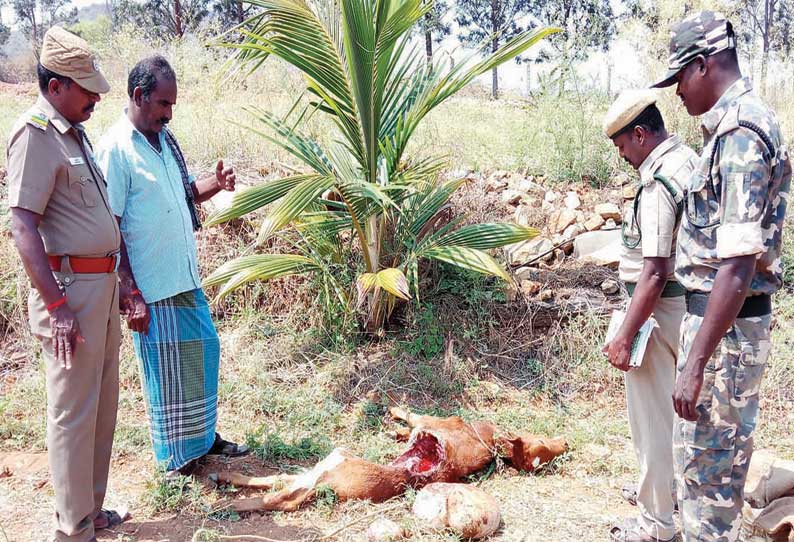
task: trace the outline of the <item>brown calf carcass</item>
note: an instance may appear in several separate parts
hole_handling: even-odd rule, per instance
[[[563,438],[548,439],[532,435],[515,436],[504,432],[492,423],[476,421],[469,423],[457,416],[446,418],[418,415],[400,408],[390,408],[393,417],[406,423],[411,429],[398,430],[397,439],[408,440],[409,449],[387,465],[373,463],[355,456],[339,447],[311,469],[299,475],[279,475],[263,477],[251,477],[232,472],[222,472],[212,477],[219,482],[237,486],[276,491],[257,497],[221,502],[218,507],[234,509],[239,512],[277,510],[292,511],[313,500],[317,487],[324,486],[333,490],[339,501],[354,500],[369,500],[373,502],[382,502],[403,493],[407,487],[418,488],[433,482],[458,482],[467,476],[482,470],[496,457],[501,457],[518,469],[530,472],[566,451],[567,445]]]

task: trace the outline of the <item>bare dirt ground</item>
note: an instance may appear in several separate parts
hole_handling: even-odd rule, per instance
[[[633,511],[619,496],[619,482],[596,478],[574,470],[564,475],[521,476],[507,470],[482,483],[482,488],[494,495],[502,504],[503,528],[492,540],[533,542],[555,540],[580,540],[585,533],[591,533],[594,540],[606,540],[605,532],[611,522]],[[251,514],[234,521],[208,519],[189,514],[168,514],[149,517],[141,511],[133,509],[134,517],[116,530],[98,532],[98,540],[126,542],[188,542],[201,527],[222,535],[244,535],[239,540],[257,540],[252,535],[280,540],[304,540],[333,531],[362,517],[385,510],[383,514],[399,522],[410,514],[410,506],[404,498],[377,506],[367,503],[346,503],[333,510],[310,510],[291,514]],[[0,455],[0,463],[12,472],[0,481],[0,506],[6,539],[15,542],[47,540],[53,495],[47,480],[46,457],[44,453],[8,453]],[[144,462],[114,461],[108,498],[110,506],[137,501],[145,486],[143,473],[148,473],[150,467]],[[371,518],[351,525],[331,539],[338,540],[363,540]],[[223,465],[209,463],[196,476],[209,493],[214,490],[205,474]],[[425,536],[420,532],[412,539],[421,541]],[[265,473],[260,463],[254,472]],[[247,460],[248,465],[255,465],[257,460]],[[196,540],[203,540],[199,532]]]

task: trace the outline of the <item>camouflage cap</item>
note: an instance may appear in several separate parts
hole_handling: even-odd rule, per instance
[[[108,92],[111,88],[100,70],[95,55],[90,49],[86,41],[58,26],[53,26],[46,33],[43,40],[39,61],[43,67],[59,75],[70,78],[80,86],[89,91],[100,94]]]
[[[709,56],[727,49],[732,49],[736,47],[736,43],[732,25],[724,15],[710,11],[700,11],[690,15],[671,29],[670,54],[668,61],[668,70],[663,79],[651,86],[657,88],[666,87],[674,84],[676,74],[699,55]]]

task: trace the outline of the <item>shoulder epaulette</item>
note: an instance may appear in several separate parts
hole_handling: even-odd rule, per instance
[[[41,130],[46,130],[49,123],[49,120],[45,114],[41,112],[32,112],[27,120],[27,123]]]

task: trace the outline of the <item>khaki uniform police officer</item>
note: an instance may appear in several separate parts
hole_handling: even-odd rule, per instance
[[[115,512],[103,510],[118,400],[118,359],[120,336],[117,267],[121,240],[116,220],[110,209],[104,180],[94,161],[92,149],[80,123],[90,118],[95,103],[110,89],[85,41],[55,26],[44,37],[38,70],[41,93],[35,105],[17,120],[8,139],[7,164],[13,238],[33,287],[28,300],[31,331],[41,340],[46,373],[47,403],[47,446],[55,500],[55,541],[94,541],[95,529],[118,523],[121,518]]]

